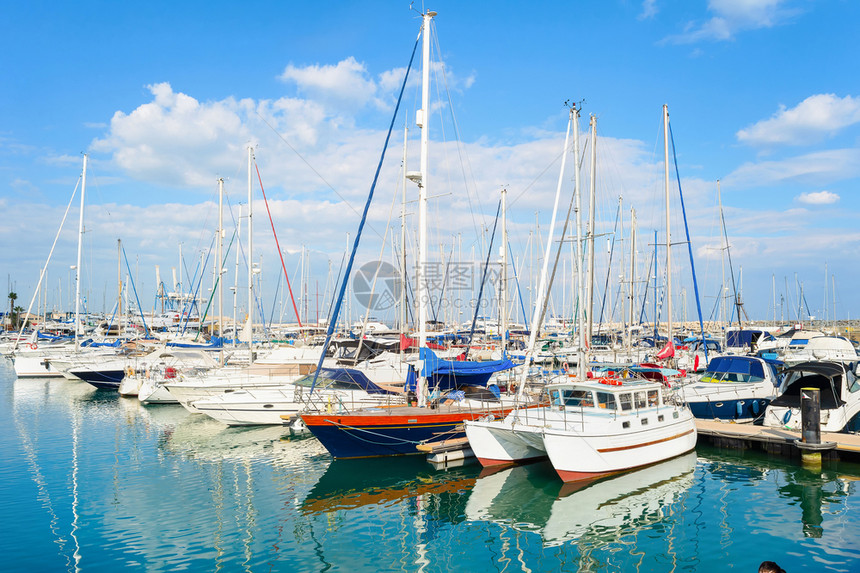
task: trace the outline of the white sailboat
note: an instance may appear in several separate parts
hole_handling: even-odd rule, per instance
[[[664,393],[664,386],[658,382],[612,378],[587,379],[585,375],[583,351],[585,347],[583,316],[579,313],[580,355],[576,376],[564,376],[547,387],[550,397],[550,406],[513,411],[501,422],[466,422],[466,428],[472,449],[483,466],[507,464],[547,456],[563,481],[576,481],[619,472],[659,462],[688,452],[695,447],[697,434],[694,419],[689,408]],[[666,132],[666,160],[668,165],[668,111],[664,105],[664,128]],[[577,244],[581,239],[579,213],[577,208]],[[583,276],[579,273],[579,291],[582,295]],[[666,170],[666,190],[668,207],[668,166]],[[577,129],[575,122],[574,149],[578,149],[576,134]],[[671,340],[671,316],[669,322],[669,335]],[[667,256],[667,265],[671,265],[671,258]]]
[[[14,347],[13,359],[16,375],[21,378],[32,377],[45,377],[58,378],[64,376],[63,372],[51,364],[50,358],[63,358],[77,353],[80,349],[80,343],[79,336],[82,331],[80,321],[80,270],[81,264],[82,242],[84,231],[84,211],[88,155],[84,154],[82,172],[80,180],[81,187],[77,255],[77,264],[73,267],[75,271],[76,295],[74,333],[74,345],[64,344],[51,347],[40,346],[36,337],[25,346],[21,346],[16,340]],[[40,274],[38,285],[28,306],[26,317],[30,318],[33,305],[40,288],[55,248],[56,244],[72,203],[71,199],[51,248],[47,261]],[[21,340],[23,332],[27,325],[27,319],[22,323],[17,339]],[[77,185],[72,196],[72,201],[77,190]]]

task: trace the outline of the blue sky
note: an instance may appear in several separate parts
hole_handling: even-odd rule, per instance
[[[511,246],[525,274],[536,219],[546,233],[567,117],[564,101],[583,101],[582,130],[593,113],[598,120],[598,231],[613,228],[618,195],[637,210],[641,243],[661,223],[662,104],[669,107],[706,318],[711,315],[722,274],[716,184],[719,178],[732,258],[750,317],[762,319],[778,316],[794,318],[800,282],[811,314],[833,316],[833,280],[837,317],[860,316],[851,286],[860,278],[857,264],[860,95],[856,26],[860,4],[847,0],[713,0],[709,1],[611,0],[604,2],[436,2],[435,26],[449,90],[438,87],[437,115],[457,118],[459,148],[450,118],[431,128],[431,167],[440,197],[431,204],[434,243],[447,252],[456,234],[462,258],[482,258],[479,227],[490,225],[501,186],[510,189]],[[291,277],[295,280],[302,246],[310,250],[310,291],[330,284],[329,261],[336,270],[367,193],[396,96],[421,21],[407,2],[119,3],[7,2],[0,37],[4,80],[0,85],[0,204],[3,208],[1,268],[26,307],[80,172],[81,152],[89,153],[84,280],[94,309],[115,296],[116,238],[122,238],[145,307],[152,305],[156,264],[165,279],[177,264],[179,243],[187,257],[196,257],[212,242],[218,177],[224,177],[231,206],[246,202],[246,146],[252,143]],[[397,188],[403,125],[399,118],[363,252],[364,260],[376,258]],[[68,266],[74,263],[77,211],[74,207],[48,273],[49,306],[68,300]],[[256,254],[263,257],[264,279],[273,292],[279,264],[261,200],[256,200]],[[410,131],[410,165],[417,166],[417,128]],[[417,91],[411,84],[403,104],[412,118]],[[465,156],[467,168],[441,168]],[[673,241],[683,237],[679,222],[673,224]],[[650,254],[644,246],[638,256],[643,265]],[[828,308],[824,309],[826,262]]]

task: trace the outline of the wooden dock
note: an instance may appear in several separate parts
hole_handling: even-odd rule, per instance
[[[725,422],[714,420],[696,420],[699,441],[710,443],[720,448],[741,449],[756,449],[793,458],[800,458],[801,450],[797,445],[801,438],[801,432],[778,428],[774,428],[742,423]],[[822,458],[830,460],[860,461],[860,435],[822,432],[821,443],[834,443],[833,448],[822,452]]]

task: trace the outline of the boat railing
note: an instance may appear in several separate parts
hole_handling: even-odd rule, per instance
[[[394,394],[387,394],[375,396],[356,391],[308,392],[305,387],[296,385],[294,389],[293,398],[295,402],[303,405],[301,409],[307,412],[348,414],[356,410],[370,407],[385,408],[406,405],[405,396]]]

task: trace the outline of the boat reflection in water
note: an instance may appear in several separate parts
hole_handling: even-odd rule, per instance
[[[692,486],[697,456],[692,452],[664,462],[624,474],[585,483],[551,485],[546,478],[552,478],[552,469],[543,463],[509,468],[478,479],[466,506],[466,518],[471,521],[489,521],[506,528],[539,533],[545,546],[559,545],[571,540],[588,541],[594,546],[617,542],[621,536],[660,522],[673,513],[683,493]]]
[[[190,459],[205,460],[229,460],[244,461],[258,458],[274,465],[284,465],[292,462],[307,463],[306,458],[319,455],[328,458],[326,451],[317,441],[309,437],[293,437],[286,426],[238,427],[232,428],[208,417],[189,413],[182,406],[172,405],[164,405],[144,408],[149,413],[156,413],[161,409],[168,409],[179,412],[175,416],[183,416],[177,423],[164,425],[159,441],[159,446],[162,450],[175,454],[181,454]]]
[[[423,458],[410,456],[385,461],[384,467],[376,459],[333,460],[325,472],[301,504],[301,509],[304,514],[326,513],[341,510],[351,510],[374,505],[390,506],[411,500],[431,500],[436,509],[444,509],[444,518],[462,516],[465,494],[476,484],[476,465],[455,468],[444,472],[435,471]]]

